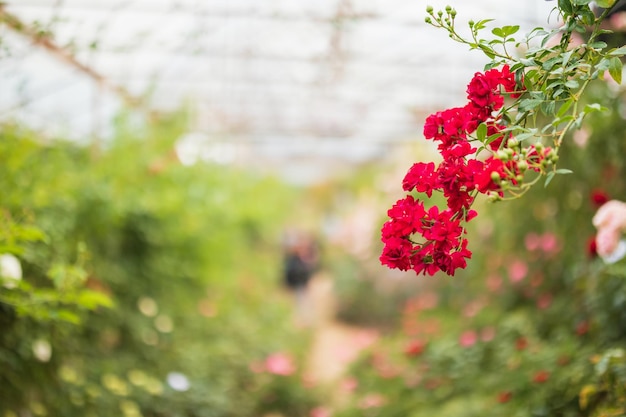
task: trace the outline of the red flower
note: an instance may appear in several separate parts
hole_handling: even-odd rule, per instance
[[[515,73],[511,73],[508,65],[503,65],[501,72],[500,81],[506,92],[510,93],[511,98],[515,99],[520,97],[521,93],[518,90],[517,84],[515,80]],[[523,83],[520,90],[524,90]]]
[[[410,341],[404,350],[404,353],[409,356],[418,356],[422,354],[425,350],[426,346],[426,342],[422,340],[418,339],[417,339]]]
[[[499,73],[492,70],[483,73],[476,73],[470,82],[467,89],[468,97],[469,100],[478,107],[485,108],[489,107],[494,110],[500,109],[503,103],[503,98],[496,91],[499,84]]]
[[[379,259],[382,265],[386,265],[386,266],[404,271],[408,270],[412,268],[411,260],[414,248],[412,244],[405,238],[393,237],[388,240]]]
[[[414,189],[418,192],[425,192],[430,198],[432,195],[432,191],[438,187],[437,177],[435,174],[435,165],[433,162],[427,163],[423,163],[415,163],[409,170],[403,180],[403,189],[406,191],[411,191]]]
[[[596,258],[598,255],[597,250],[596,237],[595,235],[588,239],[587,246],[587,255],[592,258]]]
[[[588,333],[590,327],[589,322],[585,320],[577,324],[576,329],[576,333],[578,336],[582,336]]]
[[[437,166],[433,163],[416,163],[409,169],[402,182],[403,189],[408,192],[417,191],[431,197],[434,191],[440,191],[446,199],[446,208],[433,207],[426,211],[422,202],[409,195],[395,204],[387,213],[390,219],[383,225],[381,233],[384,246],[380,259],[382,264],[403,270],[413,269],[417,273],[432,275],[441,270],[452,277],[457,269],[465,268],[472,253],[467,248],[467,240],[463,238],[465,229],[461,222],[469,222],[477,213],[471,208],[477,194],[495,191],[502,195],[501,181],[509,181],[515,184],[520,170],[514,161],[505,163],[493,157],[484,162],[471,157],[477,150],[467,141],[481,123],[487,123],[487,132],[489,136],[496,134],[504,128],[493,113],[503,106],[504,99],[500,91],[502,86],[508,93],[516,90],[515,76],[506,65],[501,70],[495,69],[475,74],[467,88],[469,102],[463,107],[457,107],[434,113],[426,118],[423,133],[425,138],[439,142],[438,148],[444,160]],[[490,143],[494,150],[511,134],[502,134],[500,138]],[[532,162],[540,163],[546,154],[540,155],[535,151]]]
[[[513,395],[511,391],[503,391],[498,394],[498,402],[501,403],[505,403],[511,400],[512,396]]]
[[[528,342],[526,338],[522,337],[521,337],[516,340],[516,344],[515,345],[516,349],[520,351],[526,349],[528,345]]]
[[[549,378],[550,376],[549,372],[548,372],[544,370],[539,370],[541,371],[536,372],[531,380],[535,383],[542,383],[546,382]]]
[[[591,200],[594,206],[598,208],[610,200],[610,198],[608,194],[602,190],[596,189],[592,191],[591,196]]]

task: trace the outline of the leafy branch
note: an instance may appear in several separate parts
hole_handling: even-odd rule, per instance
[[[611,32],[599,26],[615,4],[614,0],[597,1],[597,5],[606,9],[597,16],[591,6],[591,0],[559,0],[555,10],[563,24],[559,27],[549,31],[538,26],[518,41],[515,37],[521,28],[517,25],[491,28],[489,39],[483,35],[492,19],[469,22],[469,36],[462,35],[455,24],[456,10],[449,6],[443,11],[436,11],[431,7],[427,8],[426,23],[447,31],[451,39],[468,46],[470,50],[481,50],[490,60],[484,69],[508,66],[515,75],[517,90],[507,93],[507,104],[500,109],[494,117],[504,127],[496,133],[487,136],[487,125],[479,126],[471,139],[481,143],[478,152],[486,151],[505,162],[533,152],[545,150],[545,156],[537,166],[510,175],[516,181],[503,183],[502,188],[509,196],[493,193],[492,199],[519,198],[543,176],[547,187],[555,175],[572,173],[568,169],[557,168],[559,150],[568,133],[581,127],[585,117],[591,113],[606,110],[598,103],[580,105],[585,91],[594,80],[604,79],[606,72],[616,83],[621,84],[623,66],[621,58],[626,54],[626,47],[608,49],[606,42],[598,40],[600,35]],[[499,149],[491,149],[488,145],[502,135],[510,139],[502,141]],[[578,40],[584,34],[587,42]],[[537,173],[534,177],[526,173]]]

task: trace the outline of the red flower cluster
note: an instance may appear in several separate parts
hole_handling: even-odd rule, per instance
[[[538,170],[550,149],[534,149],[523,157],[514,158],[514,153],[511,149],[501,154],[496,153],[502,146],[506,135],[502,134],[488,144],[495,153],[483,162],[475,158],[476,149],[470,145],[470,135],[476,131],[479,125],[485,123],[488,137],[495,135],[503,129],[498,111],[505,105],[501,87],[513,97],[517,97],[515,77],[507,65],[500,69],[492,69],[482,73],[476,73],[467,88],[468,103],[464,107],[454,108],[432,114],[425,121],[424,136],[437,142],[443,161],[437,166],[433,163],[416,163],[410,168],[403,181],[403,189],[408,192],[415,191],[431,197],[434,191],[441,192],[446,198],[447,208],[441,209],[436,206],[426,208],[423,202],[409,195],[399,201],[387,212],[390,219],[382,226],[382,239],[384,247],[380,260],[383,265],[394,268],[432,275],[439,271],[454,275],[456,269],[465,267],[471,253],[467,248],[467,239],[463,238],[465,230],[461,222],[469,222],[477,213],[470,209],[478,193],[496,192],[502,194],[501,181],[519,181],[521,173],[530,167]],[[421,235],[423,241],[415,241],[416,235]]]

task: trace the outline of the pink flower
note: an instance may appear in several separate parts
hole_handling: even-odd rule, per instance
[[[482,329],[480,335],[481,339],[483,342],[487,342],[491,341],[495,338],[496,332],[496,331],[495,327],[491,326]]]
[[[510,281],[514,283],[519,282],[525,278],[528,272],[528,267],[526,263],[520,260],[514,260],[510,265],[508,270],[509,276]]]
[[[387,402],[386,398],[382,395],[377,393],[371,393],[364,396],[359,403],[359,408],[364,409],[381,407],[383,405]]]
[[[284,353],[279,352],[270,355],[266,358],[265,363],[265,370],[270,373],[278,375],[287,376],[293,374],[296,369],[292,357]]]
[[[355,391],[358,386],[358,380],[355,378],[351,377],[343,379],[340,383],[340,390],[345,393],[350,393]]]
[[[541,243],[541,239],[539,235],[535,233],[528,233],[525,237],[524,241],[525,243],[526,249],[531,252],[537,250],[539,247]]]
[[[623,230],[626,229],[626,203],[615,200],[611,200],[602,205],[598,210],[592,220],[593,225],[597,228],[596,243],[596,248],[597,252],[601,257],[606,258],[616,250]]]
[[[548,232],[541,235],[541,249],[548,254],[552,254],[556,253],[560,249],[558,240],[557,236],[553,233]]]
[[[545,293],[547,294],[543,294],[538,298],[537,303],[537,307],[540,309],[546,309],[550,307],[553,298],[551,294]]]
[[[487,278],[486,283],[487,287],[491,292],[495,292],[499,290],[501,288],[502,284],[502,279],[500,276],[496,275],[491,275]]]
[[[467,330],[462,333],[459,339],[459,342],[462,347],[470,347],[474,345],[478,341],[478,337],[476,331],[472,330]]]
[[[325,407],[321,406],[320,406],[311,410],[309,414],[310,417],[330,417],[333,415],[332,414],[331,410]]]

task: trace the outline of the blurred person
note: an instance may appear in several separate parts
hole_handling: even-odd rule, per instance
[[[314,273],[318,270],[319,256],[317,245],[314,239],[307,235],[298,233],[289,235],[285,242],[283,266],[283,280],[286,287],[293,295],[295,299],[295,318],[298,325],[308,326],[312,324],[313,316],[313,311],[311,297],[309,289],[309,283]]]

